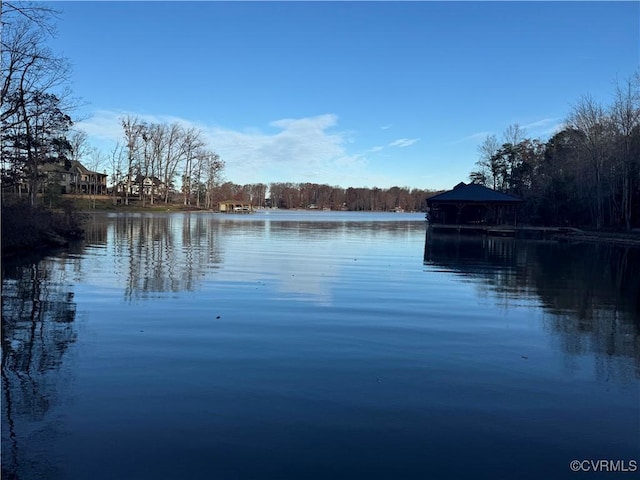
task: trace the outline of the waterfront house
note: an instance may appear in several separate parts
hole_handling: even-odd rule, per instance
[[[131,177],[131,182],[126,175],[116,186],[116,192],[119,194],[124,194],[125,192],[133,196],[138,196],[142,193],[146,196],[150,196],[153,194],[156,198],[165,195],[166,191],[166,184],[157,177],[155,176],[150,176],[136,175]]]
[[[88,169],[79,161],[71,160],[73,161],[46,164],[41,167],[41,171],[45,176],[47,185],[59,185],[61,194],[96,194],[101,195],[106,193],[108,174],[94,171]]]

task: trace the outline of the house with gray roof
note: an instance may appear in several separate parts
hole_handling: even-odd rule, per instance
[[[46,183],[50,184],[56,184],[60,186],[60,192],[64,194],[96,194],[101,195],[106,193],[108,174],[94,171],[87,169],[81,162],[74,160],[67,162],[63,162],[46,164],[40,167],[41,171],[46,177]]]

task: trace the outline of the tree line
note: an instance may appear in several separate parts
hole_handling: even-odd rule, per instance
[[[400,209],[407,211],[422,211],[426,206],[426,199],[436,193],[435,191],[396,186],[385,189],[375,187],[371,188],[366,187],[360,188],[332,186],[326,184],[285,182],[257,183],[241,185],[230,182],[224,182],[216,190],[216,201],[234,201],[248,203],[256,207],[265,207],[285,209],[321,209],[360,211],[392,211]]]
[[[426,206],[426,198],[436,193],[429,190],[396,186],[386,189],[375,187],[345,188],[323,184],[307,183],[271,183],[269,187],[270,201],[271,206],[281,208],[296,208],[341,209],[353,211],[392,211],[396,209],[401,209],[407,211],[422,211]]]
[[[469,177],[471,181],[499,191],[515,195],[524,200],[518,218],[531,224],[588,226],[598,229],[608,228],[629,230],[640,226],[640,71],[627,80],[616,84],[611,103],[605,106],[589,96],[582,97],[572,108],[562,128],[547,141],[528,138],[525,131],[517,125],[507,127],[500,142],[495,135],[489,135],[478,148],[479,158]]]

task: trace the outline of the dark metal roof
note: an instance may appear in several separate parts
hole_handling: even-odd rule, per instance
[[[66,165],[61,161],[50,163],[45,164],[39,167],[43,171],[48,172],[71,173],[79,173],[85,175],[93,175],[106,177],[109,174],[92,171],[87,168],[77,160],[72,160]]]
[[[484,203],[513,204],[523,202],[520,198],[490,189],[484,186],[477,184],[471,184],[467,185],[462,181],[451,190],[434,196],[427,199],[427,204],[431,205],[434,203]]]

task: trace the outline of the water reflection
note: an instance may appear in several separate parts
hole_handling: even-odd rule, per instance
[[[78,281],[91,283],[104,288],[122,288],[126,301],[153,299],[163,294],[198,290],[211,279],[249,283],[265,282],[277,276],[279,288],[286,292],[296,292],[323,303],[329,302],[330,290],[327,278],[336,274],[337,266],[326,259],[334,255],[337,242],[344,257],[356,258],[362,251],[361,246],[398,241],[416,230],[422,231],[422,222],[397,220],[381,222],[377,220],[354,219],[330,220],[325,217],[260,215],[248,217],[185,213],[187,214],[161,214],[97,215],[88,223],[85,243],[73,252]],[[97,265],[91,269],[79,269],[82,254],[90,252]]]
[[[23,453],[30,442],[36,443],[43,438],[52,439],[56,434],[56,427],[48,415],[49,411],[64,400],[60,387],[64,384],[66,374],[60,370],[69,347],[78,339],[74,324],[76,309],[73,293],[54,262],[43,260],[21,266],[3,265],[2,316],[2,401],[3,417],[2,440],[2,478],[55,478],[57,468],[45,461],[46,451]]]
[[[103,253],[91,255],[102,256],[102,261],[98,268],[81,272],[77,280],[93,282],[115,288],[122,287],[125,300],[152,299],[155,293],[191,291],[197,288],[197,281],[207,269],[214,268],[222,262],[221,250],[218,246],[219,228],[210,228],[206,217],[197,215],[130,214],[126,215],[96,215],[87,223],[85,241],[75,252],[81,255],[88,250],[102,249]]]
[[[640,377],[640,276],[638,270],[640,263],[640,249],[630,247],[592,244],[559,244],[555,242],[525,241],[508,238],[434,234],[427,232],[425,239],[424,263],[429,269],[446,272],[477,282],[478,288],[491,290],[498,306],[508,307],[509,299],[530,298],[545,310],[544,329],[550,333],[555,345],[568,356],[567,364],[572,365],[571,356],[594,355],[597,379],[608,381],[613,375],[618,381],[628,382]]]
[[[224,478],[313,478],[383,478],[509,478],[562,477],[572,458],[628,458],[635,444],[638,395],[638,251],[591,245],[563,245],[495,238],[424,237],[424,222],[319,216],[222,217],[208,214],[96,215],[87,229],[87,240],[66,252],[17,267],[3,265],[2,332],[3,478],[210,478],[212,469]],[[608,416],[599,423],[589,423],[605,409]],[[458,462],[463,450],[468,462]]]

